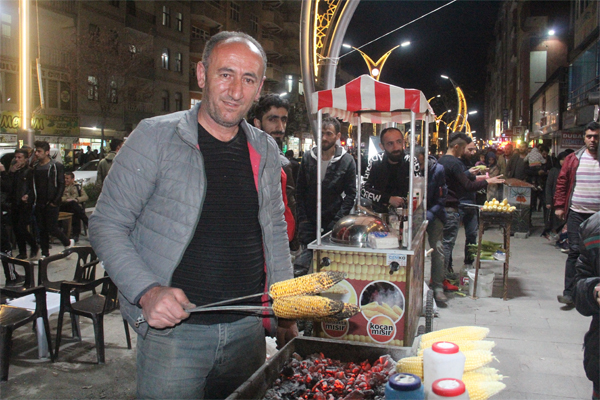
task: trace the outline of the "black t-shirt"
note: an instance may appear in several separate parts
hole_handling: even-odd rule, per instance
[[[171,285],[183,290],[191,302],[198,306],[229,299],[263,292],[265,283],[264,259],[261,227],[258,220],[259,212],[258,194],[255,183],[246,136],[240,127],[237,135],[230,142],[222,142],[215,138],[199,125],[198,143],[203,157],[207,186],[200,218],[195,232],[173,276]],[[245,314],[220,313],[193,313],[186,322],[198,324],[211,324],[232,322],[243,318]],[[256,302],[239,303],[246,304],[260,305],[260,298]],[[198,193],[198,199],[202,198],[203,193]]]

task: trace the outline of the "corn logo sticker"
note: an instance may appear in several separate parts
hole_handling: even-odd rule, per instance
[[[321,327],[324,333],[330,338],[338,339],[341,338],[347,334],[349,329],[349,324],[348,320],[343,320],[336,322],[321,322]]]
[[[398,323],[402,318],[404,314],[405,304],[405,299],[403,294],[399,287],[390,282],[384,281],[373,281],[364,288],[360,297],[360,305],[362,314],[367,321],[376,316],[380,315],[389,317],[394,323]]]
[[[379,343],[387,343],[394,339],[396,335],[396,327],[394,322],[390,317],[383,315],[378,315],[369,320],[367,324],[367,332],[370,338],[375,341]]]

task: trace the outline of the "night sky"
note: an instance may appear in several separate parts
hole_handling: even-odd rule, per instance
[[[433,99],[431,103],[437,115],[449,108],[455,112],[450,116],[454,119],[457,108],[456,94],[450,81],[440,78],[442,74],[449,76],[464,90],[468,111],[477,110],[479,114],[469,116],[469,123],[478,136],[483,133],[483,115],[487,57],[488,51],[494,40],[493,31],[501,1],[460,0],[442,9],[361,49],[375,61],[391,48],[407,40],[411,42],[410,46],[397,48],[389,57],[383,69],[380,81],[402,87],[419,89],[429,98],[441,93],[443,100]],[[363,1],[358,6],[346,33],[344,43],[358,47],[447,3],[435,1]],[[342,58],[340,62],[341,68],[355,76],[368,73],[366,65],[358,51]],[[350,50],[342,48],[341,56]]]

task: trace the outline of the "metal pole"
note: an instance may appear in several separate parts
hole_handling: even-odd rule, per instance
[[[313,15],[317,14],[318,10],[315,9],[317,3],[313,1],[303,1],[301,10],[300,31],[300,53],[301,71],[305,93],[305,100],[308,112],[308,117],[313,132],[316,132],[318,128],[312,110],[312,95],[315,91],[315,80],[314,67],[311,61],[313,51],[311,39]]]
[[[358,161],[357,172],[357,190],[355,202],[355,210],[358,210],[358,206],[360,205],[361,189],[361,161],[362,157],[361,152],[361,126],[362,124],[359,116],[357,127],[357,151],[358,149],[357,157]]]
[[[316,235],[317,245],[320,246],[321,244],[321,227],[322,219],[321,221],[322,201],[322,183],[321,179],[322,161],[322,110],[319,110],[317,116],[317,159],[317,220]]]
[[[429,160],[428,162],[429,150],[429,131],[430,115],[428,110],[426,114],[424,122],[425,122],[425,132],[424,141],[425,139],[424,145],[425,149],[424,170],[425,168],[424,174],[425,186],[424,184],[423,204],[423,208],[426,213],[427,209],[427,201],[428,195],[427,190],[428,186],[427,181],[428,183],[428,168]]]
[[[408,242],[407,249],[410,250],[412,249],[413,228],[413,199],[414,177],[414,169],[415,147],[416,114],[414,111],[411,111],[411,120],[410,153],[410,161],[409,192],[407,197],[408,209]]]

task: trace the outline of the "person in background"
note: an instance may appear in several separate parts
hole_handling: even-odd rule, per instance
[[[497,158],[497,162],[500,172],[500,174],[506,176],[506,168],[507,160],[509,157],[509,155],[507,155],[507,152],[510,152],[511,156],[513,149],[512,144],[508,143],[504,148],[498,148],[496,151]]]
[[[486,165],[488,169],[488,176],[492,177],[501,176],[500,169],[497,163],[497,156],[493,151],[489,151],[486,156]],[[487,187],[487,200],[490,201],[495,198],[500,200],[502,196],[502,186],[497,184],[489,184]]]
[[[448,299],[444,292],[444,288],[443,283],[445,278],[444,263],[443,227],[446,220],[445,204],[447,193],[447,188],[445,177],[444,168],[439,164],[434,156],[428,156],[427,194],[427,217],[428,223],[427,230],[427,234],[429,245],[432,249],[431,262],[431,288],[434,292],[434,297],[438,304],[445,303]],[[425,156],[425,148],[420,146],[416,146],[415,151],[420,167],[420,171],[424,171]]]
[[[541,235],[550,241],[551,239],[550,235],[557,234],[561,231],[564,224],[557,218],[554,212],[554,196],[556,188],[557,179],[565,159],[568,153],[564,151],[559,153],[557,158],[558,163],[548,171],[548,174],[545,185],[545,207],[547,210],[547,218],[545,218],[545,228]]]
[[[589,329],[584,338],[584,353],[583,364],[586,375],[593,384],[593,400],[600,400],[600,212],[597,212],[581,224],[579,229],[580,243],[580,254],[575,266],[576,271],[574,279],[575,283],[573,296],[576,308],[581,315],[593,317]]]
[[[30,258],[36,258],[39,250],[39,247],[29,229],[32,213],[32,206],[34,197],[31,186],[33,177],[32,172],[28,165],[29,152],[24,149],[17,149],[15,152],[14,162],[9,169],[7,177],[9,181],[10,189],[9,197],[11,204],[12,227],[16,237],[17,245],[19,252],[16,258],[23,259],[27,259],[27,243],[30,247]]]
[[[580,243],[578,230],[580,225],[596,212],[600,211],[600,166],[598,160],[598,146],[600,131],[600,124],[591,121],[585,128],[584,137],[585,146],[566,157],[558,177],[556,187],[554,199],[555,215],[561,219],[566,220],[569,251],[565,266],[565,280],[563,294],[556,297],[561,304],[573,305],[573,292],[575,284],[575,265],[579,255],[579,247]]]
[[[50,234],[60,240],[65,249],[74,245],[74,240],[69,238],[57,227],[60,202],[65,188],[64,173],[64,168],[62,164],[51,159],[49,155],[51,150],[48,142],[42,141],[35,141],[35,151],[38,162],[35,166],[33,172],[33,179],[34,207],[36,220],[40,234],[40,245],[43,257],[49,256],[49,240]]]
[[[506,171],[506,178],[513,178],[521,180],[526,180],[525,167],[525,158],[528,153],[528,148],[527,143],[523,142],[518,145],[518,151],[511,155],[507,162]]]
[[[61,201],[62,199],[60,210],[64,212],[68,212],[73,214],[72,219],[72,233],[75,243],[79,242],[79,237],[81,229],[81,221],[88,227],[88,218],[85,211],[85,207],[81,204],[86,202],[89,198],[84,189],[75,180],[75,175],[71,172],[65,172],[65,188]]]
[[[122,146],[124,142],[122,139],[112,139],[109,144],[110,150],[108,154],[103,159],[99,161],[98,165],[97,174],[96,184],[101,188],[105,179],[109,172],[115,158]]]
[[[276,336],[280,346],[298,334],[295,321],[254,316],[235,312],[189,313],[190,308],[239,297],[257,295],[256,300],[236,303],[243,305],[267,305],[269,298],[262,295],[273,283],[293,278],[282,196],[279,150],[275,140],[243,119],[254,101],[258,100],[265,77],[267,58],[262,46],[252,37],[241,32],[222,31],[212,36],[205,45],[202,61],[197,64],[196,77],[204,94],[202,102],[187,110],[143,120],[129,136],[106,179],[89,226],[90,242],[119,290],[120,311],[137,332],[137,397],[145,399],[226,398],[265,362],[265,329]]]
[[[79,156],[79,165],[82,166],[88,162],[89,160],[90,162],[90,157],[92,153],[91,148],[91,146],[87,146],[87,152],[85,153],[82,151]]]
[[[294,157],[294,151],[292,150],[287,150],[285,154],[285,156],[290,162],[292,170],[292,174],[294,178],[295,181],[297,181],[300,168],[300,164]]]
[[[322,153],[321,176],[317,176],[317,146],[304,154],[300,168],[297,190],[298,237],[304,251],[294,262],[294,276],[300,276],[307,273],[312,263],[312,251],[305,249],[307,245],[316,239],[317,215],[317,180],[320,179],[322,183],[322,198],[321,224],[323,233],[330,231],[339,219],[349,214],[354,204],[356,196],[356,166],[353,157],[342,147],[336,144],[341,135],[341,126],[337,119],[330,117],[325,117],[322,121]]]

